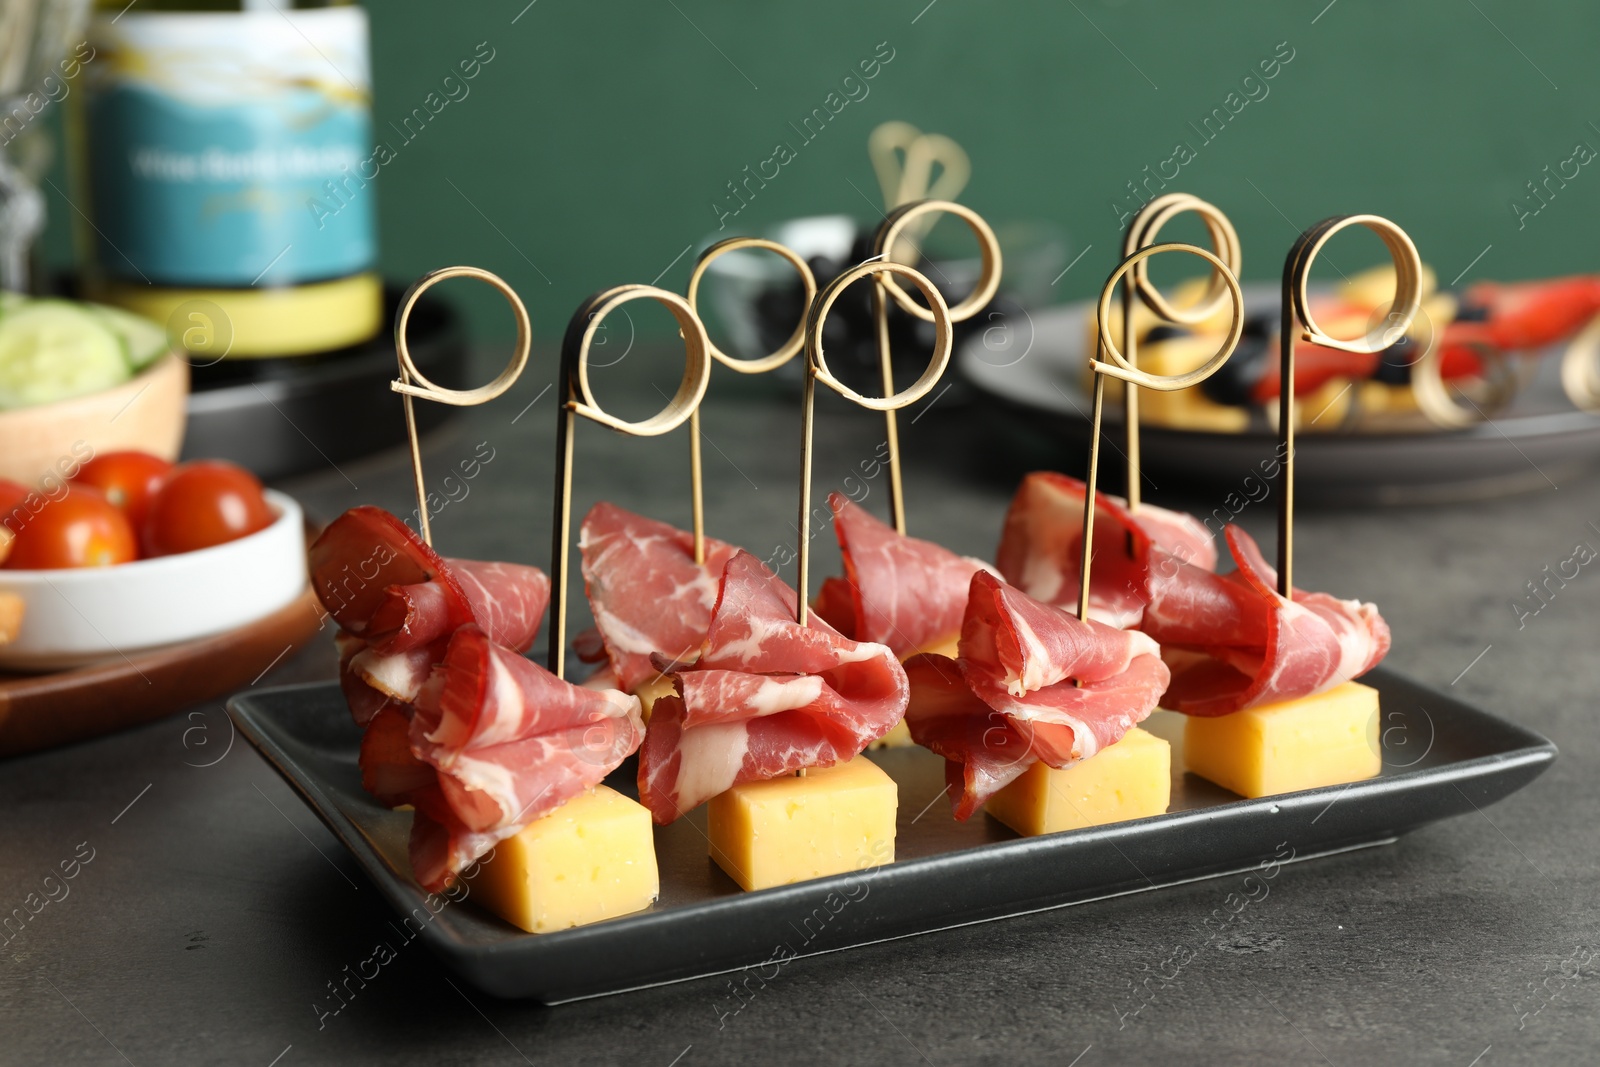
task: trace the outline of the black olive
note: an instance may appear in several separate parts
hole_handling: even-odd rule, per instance
[[[1414,339],[1408,335],[1403,337],[1380,353],[1379,360],[1372,376],[1372,380],[1391,385],[1408,385],[1411,380],[1411,368],[1421,358],[1422,352]]]
[[[1168,340],[1175,338],[1193,336],[1193,331],[1185,326],[1174,324],[1163,323],[1152,327],[1145,335],[1143,340],[1147,343],[1153,343]]]
[[[1202,382],[1199,387],[1203,396],[1219,404],[1244,407],[1252,404],[1252,390],[1262,377],[1269,358],[1277,358],[1278,348],[1273,337],[1251,328],[1249,321],[1233,354],[1216,372]]]
[[[1468,322],[1480,322],[1487,321],[1491,316],[1492,308],[1486,303],[1482,303],[1461,298],[1454,317],[1455,321]]]

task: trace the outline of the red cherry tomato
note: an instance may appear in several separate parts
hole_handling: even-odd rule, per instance
[[[0,478],[0,523],[15,532],[21,525],[28,512],[24,511],[13,515],[14,510],[25,501],[32,491],[19,483]]]
[[[160,485],[164,476],[173,469],[173,464],[155,455],[138,451],[119,451],[96,456],[83,466],[72,480],[74,484],[87,484],[100,490],[109,502],[123,510],[135,530],[142,530],[150,502]]]
[[[29,493],[27,487],[12,481],[0,479],[0,563],[4,562],[9,554],[14,537],[14,528],[19,528],[26,511],[13,517],[13,510],[23,503]]]
[[[261,483],[253,474],[233,464],[220,461],[196,461],[180,465],[168,474],[150,503],[143,532],[146,555],[155,556],[191,551],[228,542],[266,528],[276,517],[264,499]]]
[[[24,524],[17,534],[4,565],[9,569],[48,569],[107,566],[137,559],[137,541],[127,517],[97,490],[86,486],[75,486],[62,497],[48,502]]]

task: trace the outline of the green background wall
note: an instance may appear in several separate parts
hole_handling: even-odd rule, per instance
[[[449,104],[377,178],[384,272],[399,280],[447,263],[475,263],[506,275],[526,298],[540,336],[555,337],[580,297],[606,284],[653,279],[682,249],[713,231],[726,183],[788,140],[799,153],[725,231],[753,232],[785,216],[840,211],[875,217],[858,191],[877,196],[864,141],[875,124],[894,117],[952,136],[972,153],[975,174],[962,199],[994,220],[1040,217],[1059,223],[1086,258],[1055,287],[1063,299],[1089,295],[1108,273],[1119,233],[1113,202],[1184,140],[1198,151],[1172,186],[1200,194],[1229,212],[1242,234],[1247,278],[1273,277],[1296,230],[1332,212],[1377,211],[1403,224],[1446,283],[1489,247],[1465,280],[1600,270],[1595,244],[1600,165],[1588,165],[1521,227],[1510,205],[1543,170],[1570,158],[1579,140],[1600,149],[1600,4],[1471,0],[1403,4],[1356,0],[1200,4],[1105,0],[1004,4],[954,0],[767,4],[680,0],[608,4],[386,0],[373,6],[377,131],[407,114],[483,41],[495,52],[464,100]],[[792,128],[884,41],[895,57],[813,142],[802,146]],[[1209,145],[1191,130],[1283,42],[1294,57]],[[511,322],[492,294],[462,291],[483,336],[506,336]],[[71,208],[52,192],[48,258],[66,259]],[[685,255],[660,281],[682,290],[692,257]]]

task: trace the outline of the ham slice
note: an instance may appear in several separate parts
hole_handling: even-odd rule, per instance
[[[340,626],[341,685],[353,717],[364,729],[359,759],[364,787],[380,802],[392,807],[409,804],[415,808],[411,842],[413,873],[424,887],[436,891],[503,840],[600,781],[637,748],[644,734],[637,699],[614,690],[579,688],[556,678],[519,654],[533,643],[549,601],[550,581],[536,568],[506,563],[441,558],[396,517],[376,507],[357,507],[331,523],[310,549],[311,580],[324,606]]]
[[[412,834],[412,870],[423,887],[436,891],[502,840],[600,782],[639,746],[644,734],[638,699],[615,690],[596,691],[565,682],[523,656],[492,641],[480,627],[468,623],[451,637],[444,655],[421,690],[406,732],[415,767],[397,755],[387,764],[391,779],[404,778],[407,796],[417,809]],[[419,788],[405,777],[419,766],[431,773],[431,780]],[[363,764],[364,778],[378,775]]]
[[[984,571],[973,575],[956,661],[939,655],[916,656],[905,665],[912,696],[906,717],[913,740],[945,758],[947,780],[957,819],[968,819],[987,799],[1038,761],[1059,769],[1093,756],[1151,713],[1170,678],[1155,641],[1139,632],[1120,630],[1040,602]]]
[[[1201,570],[1215,570],[1218,552],[1208,527],[1190,515],[1144,504],[1136,514],[1128,512],[1121,497],[1097,493],[1094,557],[1090,595],[1090,617],[1120,628],[1137,627],[1150,597],[1147,581],[1151,566],[1150,553],[1155,549]],[[1075,607],[1079,596],[1083,516],[1087,485],[1078,479],[1054,472],[1034,472],[1025,477],[1008,510],[996,559],[1000,574],[1014,586],[1043,603]]]
[[[795,622],[796,593],[749,553],[736,552],[726,565],[704,638],[692,655],[670,665],[676,693],[657,699],[639,759],[639,796],[658,823],[668,823],[713,796],[741,782],[771,779],[803,768],[828,766],[853,758],[902,719],[908,694],[906,677],[895,654],[884,644],[851,640],[813,613],[804,627]]]
[[[359,752],[362,785],[371,796],[390,808],[412,803],[416,796],[436,783],[436,774],[430,766],[415,757],[410,748],[411,709],[390,705],[379,711],[369,722],[363,734]]]
[[[836,491],[829,498],[846,574],[825,580],[815,606],[817,612],[845,637],[887,645],[902,658],[947,643],[960,632],[972,573],[990,568],[980,560],[960,556],[932,542],[904,536]]]
[[[1229,525],[1224,533],[1238,569],[1223,577],[1169,560],[1157,561],[1151,604],[1144,614],[1143,630],[1159,641],[1174,677],[1161,705],[1193,715],[1212,716],[1323,692],[1370,670],[1389,652],[1390,630],[1374,605],[1296,589],[1291,601],[1276,594],[1277,571],[1266,562],[1254,540],[1240,527]]]
[[[350,666],[356,657],[366,650],[366,642],[341,630],[335,633],[335,644],[340,656],[339,680],[342,692],[355,724],[364,728],[386,707],[404,707],[408,717],[410,708],[375,688]]]
[[[549,602],[550,582],[539,568],[516,564],[441,558],[393,514],[371,505],[348,510],[326,528],[309,549],[311,581],[325,609],[341,627],[341,685],[357,724],[364,725],[387,703],[410,704],[452,635],[462,625],[475,622],[497,643],[522,652],[532,645]]]
[[[712,538],[705,539],[705,564],[694,563],[692,534],[601,501],[590,510],[581,524],[579,541],[585,585],[604,654],[622,688],[630,693],[659,673],[651,658],[658,653],[672,662],[695,652],[705,637],[717,599],[719,578],[737,548]],[[580,656],[590,662],[599,660],[595,639],[579,634]]]
[[[396,516],[375,506],[362,506],[347,511],[327,527],[309,549],[311,580],[326,610],[343,629],[363,639],[376,655],[403,653],[447,637],[464,623],[475,622],[497,643],[521,652],[532,645],[549,602],[550,581],[538,568],[515,564],[441,558]]]

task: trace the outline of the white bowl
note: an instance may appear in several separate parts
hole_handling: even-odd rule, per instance
[[[21,596],[26,603],[19,636],[11,643],[0,645],[0,669],[39,671],[75,667],[229,631],[272,614],[295,600],[308,584],[303,512],[293,498],[268,489],[265,498],[279,517],[269,527],[242,538],[205,549],[106,567],[41,570],[0,570],[0,590]]]

